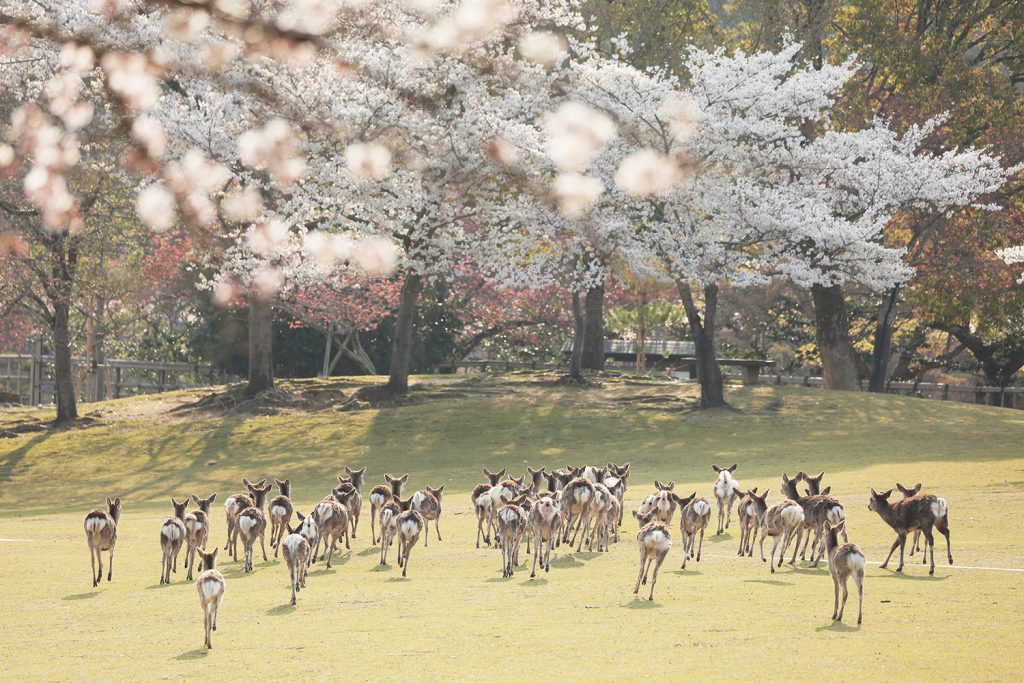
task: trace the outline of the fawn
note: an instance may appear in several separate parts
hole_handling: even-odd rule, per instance
[[[838,541],[838,534],[845,521],[835,526],[829,524],[825,530],[823,540],[829,560],[829,570],[834,582],[834,608],[832,619],[842,621],[844,611],[848,596],[847,582],[850,576],[853,576],[859,595],[858,616],[857,623],[862,624],[863,590],[863,583],[866,560],[864,554],[857,545],[848,543],[840,545]],[[842,586],[842,605],[839,604],[839,597],[840,585]]]
[[[196,585],[204,617],[205,645],[208,649],[212,649],[211,632],[216,630],[217,613],[226,591],[226,584],[223,576],[215,567],[216,556],[219,549],[215,548],[212,553],[207,553],[204,548],[197,551],[201,559],[203,570],[196,580]]]

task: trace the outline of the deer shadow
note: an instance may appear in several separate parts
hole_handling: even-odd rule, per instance
[[[547,578],[540,576],[533,578],[528,578],[524,581],[520,582],[520,586],[537,586],[546,585],[548,582]]]
[[[274,616],[289,614],[297,610],[297,606],[290,603],[279,605],[268,610],[267,610],[266,614]]]
[[[370,547],[356,554],[361,557],[373,555],[375,554],[379,555],[380,551],[379,547]]]
[[[829,631],[838,632],[855,632],[860,630],[860,625],[849,625],[841,621],[835,620],[830,623],[816,628],[817,632]]]
[[[654,609],[663,607],[661,603],[655,602],[639,596],[636,596],[633,600],[622,605],[623,608],[632,609]]]
[[[793,582],[774,579],[749,579],[744,581],[744,583],[754,583],[772,585],[794,585]]]
[[[412,581],[408,577],[402,576],[397,576],[389,579],[388,578],[388,582],[398,582],[402,583]]]
[[[94,597],[100,593],[100,591],[93,591],[91,592],[68,595],[63,597],[62,600],[67,601],[83,600],[88,599]]]
[[[176,660],[185,660],[183,661],[202,659],[209,655],[209,651],[206,647],[191,650],[183,653],[175,657]]]
[[[367,571],[374,572],[388,572],[393,570],[393,565],[389,564],[383,564],[382,566],[379,562]]]
[[[903,580],[918,581],[942,581],[948,579],[950,575],[943,575],[939,576],[933,575],[924,575],[910,574],[903,572],[896,572],[893,570],[881,570],[884,572],[879,575],[873,575],[873,578],[887,578]]]
[[[703,574],[700,571],[691,569],[686,569],[678,568],[670,573],[681,576],[697,576]]]

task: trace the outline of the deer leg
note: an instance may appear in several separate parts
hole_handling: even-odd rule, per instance
[[[781,535],[775,536],[771,552],[771,562],[770,560],[771,573],[775,573],[775,554],[778,547],[781,539]]]
[[[934,559],[934,538],[931,527],[930,525],[924,528],[922,532],[926,539],[925,552],[927,554],[930,548],[930,568],[929,575],[934,575],[935,562]]]
[[[854,577],[858,590],[859,605],[858,606],[858,618],[857,622],[859,626],[862,622],[863,589],[863,572],[857,572]]]
[[[429,543],[428,544],[429,538],[429,519],[428,521],[424,515],[424,527],[425,543],[425,547],[428,547]]]
[[[890,551],[885,561],[880,565],[880,569],[885,569],[894,552],[899,546],[899,535],[897,535],[897,539],[893,542]]]
[[[950,538],[950,530],[948,524],[947,518],[943,517],[936,525],[936,527],[945,538],[947,546],[947,551],[948,561],[951,566],[953,563],[953,559],[951,551]]]
[[[344,528],[344,532],[345,544],[346,550],[350,550],[350,542],[348,526],[346,525]]]
[[[717,501],[718,507],[717,528],[716,535],[719,535],[723,533],[723,501],[719,498]]]
[[[435,518],[435,529],[438,539],[439,543],[442,540],[439,528],[439,523],[440,513],[437,518],[436,520]]]
[[[897,532],[899,537],[900,559],[899,564],[895,572],[901,572],[904,566],[904,552],[907,533],[904,529]]]
[[[260,538],[261,548],[264,560],[264,562],[268,562],[268,557],[265,548],[265,534],[262,530],[260,533]]]
[[[795,564],[796,557],[797,553],[797,549],[799,548],[802,534],[802,529],[796,529],[796,542],[794,547],[794,551],[791,559],[789,564]]]
[[[834,608],[832,618],[833,621],[837,619],[839,604],[839,582],[838,577],[834,574],[832,574],[834,585]]]
[[[644,566],[646,562],[646,550],[642,548],[640,556],[640,567],[636,583],[634,589],[634,594],[638,594],[639,588],[641,584],[641,581],[644,575]]]
[[[408,566],[411,552],[411,543],[407,543],[405,549],[403,560],[403,569],[402,576],[405,577],[407,573]]]
[[[729,498],[727,504],[727,513],[726,528],[729,528],[731,523],[731,512],[733,504],[732,498]]]
[[[848,581],[844,578],[842,581],[842,601],[839,612],[839,619],[841,622],[845,610],[845,606],[848,598]]]
[[[653,595],[654,589],[657,579],[658,572],[664,560],[667,555],[668,549],[658,552],[656,559],[651,584],[651,588],[649,596],[649,601],[653,601]]]

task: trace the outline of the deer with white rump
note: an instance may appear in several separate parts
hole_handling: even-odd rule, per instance
[[[176,574],[177,557],[186,537],[186,528],[184,523],[185,509],[190,501],[187,497],[181,504],[171,497],[174,512],[174,516],[166,520],[161,527],[160,536],[162,555],[161,577],[160,584],[169,584],[173,563],[173,570]]]
[[[379,540],[378,534],[375,528],[375,524],[378,520],[381,509],[391,501],[399,499],[410,475],[406,474],[401,477],[395,477],[387,473],[383,476],[387,485],[375,485],[371,491],[369,496],[371,507],[371,522],[372,544],[375,545]]]
[[[291,604],[296,605],[296,595],[306,584],[306,571],[311,550],[310,546],[306,538],[297,530],[287,526],[288,535],[281,543],[282,550],[285,562],[289,570],[292,594],[291,599]]]
[[[925,538],[924,552],[927,557],[929,548],[931,548],[930,568],[929,574],[933,575],[935,570],[933,528],[939,530],[946,538],[949,565],[953,563],[950,542],[950,531],[948,521],[948,505],[944,499],[930,494],[919,494],[890,504],[888,500],[892,489],[880,494],[871,488],[871,498],[867,509],[877,512],[881,517],[897,534],[897,538],[894,542],[886,559],[879,568],[885,569],[896,548],[900,548],[900,562],[895,572],[901,572],[904,565],[904,549],[908,532],[920,529]]]
[[[187,514],[184,519],[184,524],[186,532],[186,551],[185,566],[188,570],[187,580],[193,580],[193,573],[196,560],[196,551],[200,548],[205,548],[209,537],[210,525],[210,509],[218,494],[215,493],[203,500],[193,493],[191,497],[199,509]]]
[[[641,583],[646,586],[651,565],[654,564],[654,572],[651,578],[651,588],[648,601],[653,601],[653,594],[658,572],[672,544],[671,537],[668,526],[656,520],[656,514],[652,511],[643,516],[635,512],[634,516],[642,526],[637,536],[640,552],[640,568],[633,593],[638,594]]]
[[[697,498],[695,491],[689,498],[682,498],[672,494],[680,508],[680,528],[683,556],[681,569],[685,569],[688,557],[694,557],[694,547],[698,533],[700,538],[695,557],[696,561],[700,562],[704,533],[710,521],[711,508],[710,504],[705,498]]]
[[[203,570],[196,580],[196,585],[204,617],[205,645],[208,649],[212,649],[211,632],[217,630],[217,614],[226,590],[226,584],[223,576],[215,567],[215,562],[218,551],[216,547],[212,553],[207,553],[204,548],[197,551],[202,563]]]
[[[737,467],[736,463],[727,468],[722,468],[716,465],[712,465],[712,469],[719,475],[714,486],[714,491],[718,505],[718,527],[716,535],[724,534],[724,529],[729,528],[731,521],[731,513],[734,502],[739,497],[740,491],[739,482],[732,476]]]
[[[279,488],[279,495],[270,500],[268,511],[271,524],[271,545],[274,549],[274,558],[278,557],[279,546],[285,534],[294,510],[290,497],[291,491],[290,479],[281,480],[274,478]]]
[[[834,526],[829,523],[824,532],[823,543],[828,554],[828,562],[829,570],[834,582],[834,608],[832,619],[842,621],[844,611],[848,596],[847,581],[852,576],[858,589],[859,596],[858,615],[857,623],[862,624],[863,590],[863,584],[866,559],[860,548],[856,544],[845,543],[840,545],[838,541],[841,526],[845,525],[845,520],[838,525]],[[842,604],[839,603],[840,585],[842,589]]]
[[[117,538],[117,526],[121,511],[121,501],[119,497],[112,500],[106,497],[107,510],[94,509],[87,514],[84,521],[84,526],[92,564],[92,584],[95,588],[101,581],[103,572],[102,557],[101,552],[109,551],[107,582],[111,581],[112,575],[112,561]]]

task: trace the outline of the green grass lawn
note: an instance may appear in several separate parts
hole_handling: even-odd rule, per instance
[[[729,398],[737,410],[708,413],[690,411],[695,389],[691,384],[619,379],[587,391],[546,387],[537,375],[424,382],[411,405],[383,410],[302,412],[285,410],[276,415],[167,413],[195,393],[102,403],[99,424],[77,431],[32,433],[0,441],[0,551],[6,561],[0,591],[0,669],[8,680],[272,677],[346,680],[635,679],[943,679],[1004,680],[1020,677],[1024,573],[959,567],[1024,568],[1019,515],[1024,506],[1024,412],[960,404],[799,388],[731,388]],[[502,580],[499,551],[474,548],[475,522],[467,492],[482,479],[481,468],[600,463],[608,460],[633,462],[626,509],[633,509],[656,477],[713,499],[711,463],[739,465],[736,475],[743,486],[771,487],[769,502],[778,501],[781,472],[826,470],[825,482],[846,507],[850,536],[868,557],[863,626],[857,628],[854,594],[844,624],[831,623],[832,584],[826,569],[784,565],[774,576],[759,559],[736,558],[737,530],[705,538],[704,559],[679,572],[680,548],[670,550],[652,604],[631,595],[638,565],[634,520],[627,518],[619,543],[604,555],[556,550],[550,574],[531,581],[527,569]],[[223,500],[241,489],[240,478],[291,477],[297,506],[305,512],[330,489],[344,465],[368,467],[368,485],[380,482],[384,472],[410,473],[410,489],[446,484],[441,541],[415,547],[406,581],[395,567],[380,568],[370,543],[368,500],[357,539],[328,572],[318,563],[293,608],[283,561],[257,562],[254,573],[243,576],[240,563],[221,562],[228,586],[211,652],[204,650],[199,598],[180,567],[170,586],[159,586],[159,527],[171,510],[169,496],[217,493],[212,542],[224,543]],[[940,562],[933,577],[913,560],[902,575],[877,568],[895,535],[867,506],[868,487],[889,488],[897,481],[923,484],[949,501],[955,568]],[[82,518],[108,495],[124,500],[112,581],[92,589]],[[39,414],[0,410],[0,426]]]

